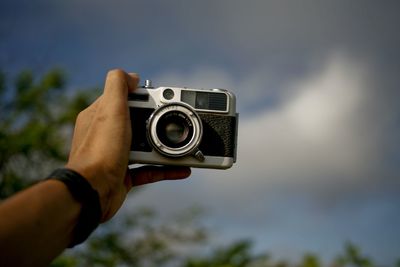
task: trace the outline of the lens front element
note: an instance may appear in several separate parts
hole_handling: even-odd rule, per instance
[[[156,127],[157,135],[162,143],[172,148],[177,148],[182,147],[189,143],[193,135],[193,126],[189,118],[183,113],[179,111],[170,111],[161,116]]]
[[[197,114],[189,105],[182,103],[172,103],[163,106],[153,112],[153,113],[150,117],[147,128],[148,139],[152,144],[161,154],[172,157],[181,157],[193,153],[197,148],[201,140],[202,134],[202,126],[201,121]]]

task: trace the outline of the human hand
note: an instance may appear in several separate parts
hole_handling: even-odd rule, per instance
[[[163,180],[183,179],[190,175],[190,169],[185,167],[164,167],[146,166],[129,171],[127,168],[132,135],[129,108],[127,102],[128,93],[135,90],[139,81],[138,75],[132,73],[128,74],[121,70],[111,70],[107,75],[103,94],[92,104],[78,115],[76,122],[69,159],[66,167],[74,170],[84,176],[99,193],[102,210],[102,222],[109,220],[119,209],[132,186],[145,184]]]

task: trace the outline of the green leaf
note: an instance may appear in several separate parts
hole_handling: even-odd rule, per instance
[[[6,84],[6,79],[5,74],[4,72],[0,70],[0,97],[1,97],[5,90]]]
[[[33,85],[33,76],[31,71],[27,70],[23,71],[17,76],[15,84],[18,94],[20,94],[26,91],[32,87]]]
[[[301,266],[302,267],[320,267],[321,265],[320,261],[317,255],[312,254],[310,253],[306,253],[305,255],[304,253],[303,260]]]
[[[46,74],[41,81],[41,85],[45,90],[52,89],[61,89],[65,87],[66,81],[64,72],[60,69],[53,69]]]
[[[66,256],[62,256],[60,257],[59,257],[50,264],[50,267],[73,267],[77,266],[77,261],[75,258]]]

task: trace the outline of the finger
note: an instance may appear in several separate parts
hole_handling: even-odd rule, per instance
[[[117,69],[118,70],[112,70],[108,72],[105,84],[103,95],[103,102],[102,100],[99,116],[101,118],[121,118],[122,115],[124,117],[118,121],[125,122],[129,118],[128,113],[128,102],[127,100],[129,91],[133,91],[136,87],[138,82],[138,77],[129,75],[125,72]]]
[[[107,99],[110,98],[110,99],[117,98],[117,99],[122,96],[127,94],[127,89],[128,87],[126,79],[127,74],[122,70],[118,69],[113,69],[115,70],[111,70],[107,73],[106,80],[104,90],[104,94]]]
[[[177,180],[187,178],[191,173],[190,167],[180,167],[158,166],[145,166],[129,170],[132,182],[132,186],[136,186],[141,185],[152,183],[164,180]]]
[[[135,91],[138,86],[140,79],[139,75],[136,73],[128,73],[128,89],[129,93],[131,93]]]

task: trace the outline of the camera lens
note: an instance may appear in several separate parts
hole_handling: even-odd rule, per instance
[[[163,155],[171,157],[181,157],[189,154],[196,150],[201,140],[203,130],[201,120],[197,113],[193,109],[192,107],[184,103],[175,103],[167,104],[155,110],[150,117],[147,126],[147,133],[148,139],[154,148]]]
[[[174,112],[169,112],[161,116],[156,127],[156,131],[159,138],[162,143],[167,146],[173,148],[177,148],[185,146],[190,140],[193,132],[193,128],[191,124],[190,119],[186,117],[186,115],[180,112],[172,111]]]
[[[186,129],[183,125],[172,122],[165,127],[166,136],[168,139],[170,141],[177,144],[181,142],[186,138],[187,134],[187,127]]]

